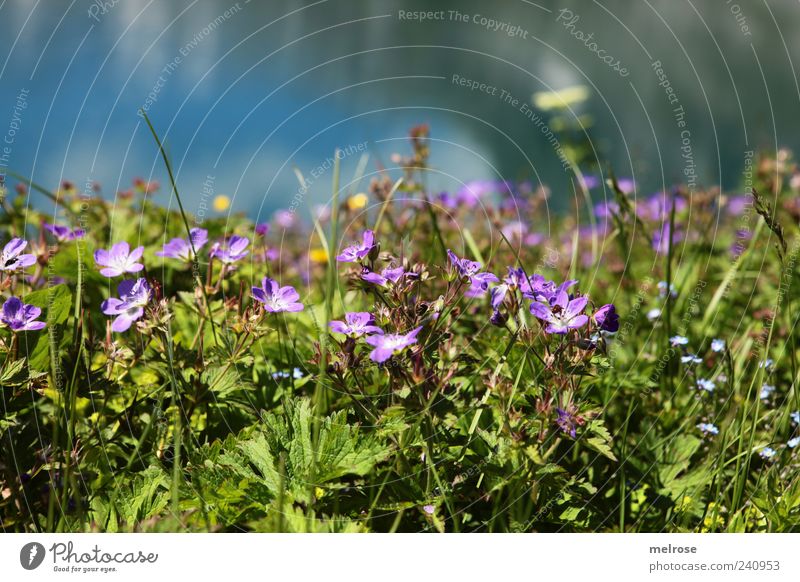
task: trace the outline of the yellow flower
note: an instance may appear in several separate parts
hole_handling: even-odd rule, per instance
[[[225,195],[217,195],[213,200],[213,209],[217,212],[224,212],[230,207],[231,201],[229,197]]]
[[[368,196],[364,193],[359,193],[355,195],[348,198],[347,203],[348,208],[353,211],[358,210],[365,208],[368,202]]]
[[[590,93],[588,87],[581,85],[576,85],[559,90],[534,93],[533,98],[534,105],[539,109],[545,111],[568,107],[584,101],[589,97]]]
[[[309,258],[312,262],[319,263],[328,263],[328,254],[324,248],[314,248],[309,251]]]

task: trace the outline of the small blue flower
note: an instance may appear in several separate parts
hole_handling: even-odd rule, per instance
[[[663,298],[666,297],[667,291],[667,284],[665,281],[661,281],[658,283],[659,297]],[[674,285],[670,284],[669,287],[670,295],[673,297],[677,297],[677,292]]]
[[[770,459],[776,455],[776,451],[772,448],[768,446],[764,447],[763,447],[759,453],[759,456],[763,459]]]
[[[657,308],[654,308],[647,312],[646,316],[649,321],[654,321],[659,318],[661,314],[661,310]]]
[[[768,400],[775,390],[775,386],[770,385],[766,383],[761,387],[760,398],[763,400]]]
[[[794,449],[800,442],[800,436],[798,436],[791,439],[787,442],[787,447]]]
[[[800,411],[795,411],[791,413],[790,412],[790,417],[793,423],[796,424],[800,424]]]
[[[724,352],[726,346],[726,342],[721,339],[713,339],[711,343],[711,350],[716,353]]]
[[[702,359],[693,354],[688,354],[681,357],[681,362],[685,364],[697,364],[702,363]]]
[[[712,381],[707,379],[699,378],[697,381],[697,386],[698,388],[710,393],[714,391],[715,387],[715,383]]]
[[[771,358],[767,358],[766,360],[759,363],[759,368],[763,368],[767,370],[769,370],[773,367],[774,363],[774,362]]]
[[[719,431],[718,427],[711,423],[699,423],[697,426],[698,429],[706,435],[718,435]]]
[[[277,371],[272,374],[272,378],[276,380],[281,379],[290,378],[290,373],[287,371]],[[299,368],[295,367],[292,372],[291,375],[294,379],[299,379],[304,377],[303,371]]]
[[[687,337],[677,335],[670,338],[670,342],[673,347],[688,345],[689,341]]]

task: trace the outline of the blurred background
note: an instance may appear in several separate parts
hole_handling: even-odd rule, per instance
[[[563,158],[565,153],[589,174],[612,167],[616,175],[635,178],[637,195],[648,195],[672,183],[721,184],[726,190],[740,187],[748,150],[798,147],[800,88],[793,63],[800,63],[800,9],[790,1],[665,0],[527,1],[319,0],[315,1],[143,0],[6,0],[0,3],[0,133],[5,134],[0,171],[16,171],[53,190],[66,178],[81,187],[89,181],[100,182],[104,197],[128,188],[134,176],[161,181],[160,201],[168,203],[167,179],[155,144],[138,110],[144,108],[166,143],[190,212],[213,194],[230,196],[230,211],[244,211],[259,221],[299,196],[298,172],[305,176],[308,190],[300,193],[303,208],[329,199],[331,185],[330,157],[340,147],[345,185],[366,152],[366,174],[393,165],[393,152],[408,152],[408,128],[419,123],[430,123],[432,143],[430,189],[456,191],[467,180],[526,180],[551,186],[553,206],[566,208],[573,195]],[[415,11],[437,11],[423,20]]]

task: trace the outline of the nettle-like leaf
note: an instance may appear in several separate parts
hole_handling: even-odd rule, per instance
[[[347,423],[346,412],[340,411],[320,420],[316,447],[312,438],[314,420],[308,400],[300,400],[294,403],[287,403],[285,414],[271,413],[264,418],[264,425],[256,433],[234,441],[227,441],[223,451],[215,461],[215,465],[232,472],[239,477],[264,486],[274,497],[280,493],[281,483],[293,498],[299,501],[310,502],[316,487],[348,475],[363,476],[369,473],[375,465],[388,457],[392,449],[375,438],[362,435],[358,428]],[[281,474],[281,459],[283,459],[283,474]]]
[[[99,496],[94,499],[92,505],[96,523],[101,524],[105,531],[112,532],[135,529],[140,522],[157,516],[166,508],[169,502],[169,492],[170,482],[167,476],[161,468],[155,466],[151,466],[135,476],[132,481],[123,482],[119,480],[115,482],[115,488],[119,488],[118,494],[112,496],[108,502],[103,501]]]
[[[35,339],[35,343],[23,344],[23,349],[27,355],[30,368],[39,371],[48,371],[50,366],[50,353],[51,345],[61,350],[61,345],[68,338],[62,337],[61,327],[68,318],[73,306],[72,294],[67,285],[61,284],[29,293],[24,298],[24,302],[42,308],[43,320],[47,322],[47,327],[40,331],[31,333],[31,337]]]

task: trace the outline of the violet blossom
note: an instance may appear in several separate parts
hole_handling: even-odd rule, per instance
[[[364,230],[362,237],[362,242],[346,247],[337,257],[337,261],[342,262],[357,262],[364,257],[367,256],[375,245],[375,241],[374,232],[371,230]]]
[[[119,298],[110,298],[103,302],[101,306],[103,313],[116,316],[111,327],[114,332],[126,332],[134,322],[142,317],[144,313],[144,307],[149,303],[151,296],[151,289],[145,278],[139,278],[135,281],[131,280],[123,280],[118,286],[118,292]]]
[[[12,238],[5,246],[0,257],[0,270],[5,271],[14,271],[28,267],[36,263],[36,257],[32,254],[22,254],[28,243],[26,240],[19,238]]]
[[[372,361],[379,363],[384,362],[397,353],[417,342],[416,336],[422,328],[421,326],[406,334],[394,334],[372,335],[365,338],[366,343],[374,347],[369,356]]]
[[[345,321],[335,320],[328,324],[333,332],[357,337],[367,334],[383,334],[383,330],[375,325],[374,316],[367,312],[349,312],[345,314]]]
[[[46,323],[36,320],[41,314],[41,308],[24,303],[16,297],[11,297],[3,304],[0,316],[0,324],[8,326],[13,332],[39,330],[45,327]]]
[[[570,300],[565,290],[560,290],[551,306],[535,301],[530,305],[530,312],[539,319],[547,323],[545,330],[548,333],[563,335],[568,333],[572,329],[580,328],[588,323],[588,317],[582,313],[588,301],[588,297],[580,297]]]
[[[144,268],[143,264],[137,262],[142,256],[144,251],[144,247],[140,246],[131,251],[128,243],[123,241],[113,245],[110,250],[100,249],[96,250],[94,254],[94,259],[98,266],[103,267],[99,272],[104,276],[111,278],[119,276],[125,273],[136,273],[140,271]]]
[[[608,332],[615,332],[619,330],[619,317],[613,304],[606,304],[597,310],[593,316],[593,318],[600,330]]]
[[[304,305],[298,302],[299,295],[293,286],[285,286],[281,287],[276,281],[268,277],[264,277],[262,283],[261,287],[252,287],[252,297],[257,301],[263,304],[265,311],[273,313],[282,312],[298,312],[304,310]]]
[[[51,233],[60,242],[65,242],[74,240],[85,236],[85,229],[74,229],[74,230],[67,226],[47,223],[43,223],[44,229]]]
[[[468,278],[471,284],[470,289],[464,294],[468,296],[475,296],[484,293],[488,288],[489,283],[499,282],[498,277],[489,272],[479,272],[483,265],[479,262],[463,258],[458,258],[452,251],[448,249],[447,253],[451,264],[461,278]]]
[[[247,249],[250,243],[249,239],[245,237],[237,235],[233,235],[227,241],[217,242],[213,245],[209,253],[210,258],[218,258],[223,264],[232,264],[244,258],[250,252]]]
[[[402,266],[394,268],[387,267],[382,270],[380,274],[370,271],[366,267],[363,271],[361,277],[364,281],[386,287],[389,283],[396,283],[405,275],[416,275],[411,273],[406,273]]]
[[[194,254],[208,242],[208,234],[206,230],[201,228],[193,228],[190,230],[191,244],[188,239],[180,238],[174,238],[164,245],[162,250],[155,253],[157,256],[182,260],[187,261],[193,259],[193,254],[192,247],[194,247]]]

